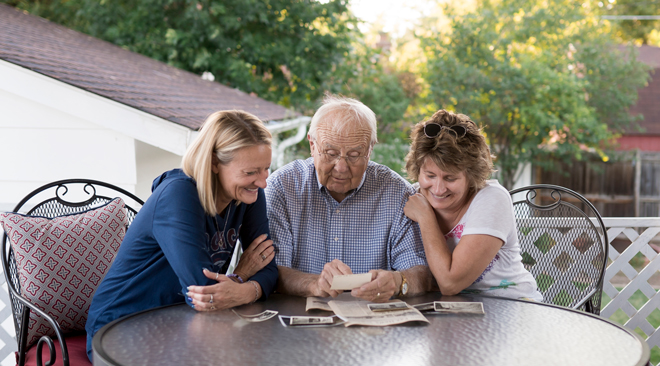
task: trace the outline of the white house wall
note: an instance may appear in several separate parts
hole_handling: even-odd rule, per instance
[[[74,178],[88,178],[111,182],[130,191],[135,191],[136,181],[135,145],[133,138],[105,128],[67,113],[61,110],[40,104],[4,90],[0,90],[0,144],[5,158],[0,171],[0,211],[9,210],[28,193],[39,186],[55,180]]]
[[[171,153],[140,141],[135,141],[137,181],[136,188],[134,193],[140,198],[146,201],[151,194],[151,187],[153,180],[164,172],[172,169],[180,167],[182,156]]]
[[[64,111],[70,114],[131,137],[176,154],[183,154],[189,143],[195,137],[196,133],[190,129],[128,106],[100,96],[10,63],[0,60],[0,90],[4,89],[32,101]]]
[[[179,161],[190,141],[196,137],[196,132],[189,129],[108,99],[4,61],[0,59],[0,147],[4,157],[0,173],[0,211],[10,210],[26,194],[41,185],[55,180],[81,177],[101,180],[125,188],[146,200],[155,171]],[[141,144],[155,146],[153,149],[145,148]]]

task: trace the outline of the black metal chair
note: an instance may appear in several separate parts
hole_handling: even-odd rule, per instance
[[[129,226],[144,202],[133,194],[119,187],[99,181],[87,179],[69,179],[57,181],[41,186],[30,193],[16,205],[13,212],[22,213],[27,215],[40,216],[51,218],[78,213],[101,206],[118,197],[123,199],[127,210]],[[69,358],[65,336],[56,321],[22,296],[15,257],[7,236],[3,233],[2,242],[2,263],[9,292],[18,346],[18,365],[23,366],[25,362],[28,323],[30,318],[30,313],[34,312],[45,318],[54,329],[59,340],[63,365],[69,366]],[[37,344],[37,364],[41,365],[41,349],[44,343],[49,347],[51,357],[47,365],[54,364],[54,344],[52,338],[44,336]]]
[[[510,191],[513,199],[514,212],[524,265],[533,275],[544,298],[544,302],[581,310],[598,315],[600,312],[604,273],[608,256],[608,244],[607,231],[600,215],[594,206],[580,194],[566,188],[554,185],[540,184],[520,188]]]

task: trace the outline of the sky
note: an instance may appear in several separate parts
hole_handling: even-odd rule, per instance
[[[351,8],[354,14],[362,20],[368,23],[362,26],[362,31],[367,31],[370,27],[370,25],[377,22],[383,24],[383,31],[390,33],[395,38],[403,35],[406,29],[410,29],[417,19],[422,15],[424,11],[432,7],[435,1],[429,0],[350,0]]]

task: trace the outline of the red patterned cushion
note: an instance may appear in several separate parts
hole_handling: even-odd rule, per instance
[[[70,366],[91,366],[92,364],[89,360],[86,351],[86,335],[79,335],[75,336],[65,337]],[[37,365],[36,358],[37,354],[35,345],[28,350],[25,359],[25,366],[33,366]],[[62,366],[63,362],[61,354],[61,347],[58,340],[54,340],[54,346],[56,355],[56,359],[53,366]],[[50,355],[47,345],[44,344],[42,351],[42,363],[48,362]],[[16,354],[16,362],[18,365],[18,354]]]
[[[127,226],[127,216],[124,203],[119,197],[105,205],[79,214],[58,217],[53,219],[12,213],[4,213],[0,215],[0,222],[8,237],[16,259],[22,295],[57,321],[63,332],[84,330],[88,311],[94,292],[107,272],[118,250]],[[54,336],[54,331],[44,318],[31,312],[28,334],[28,347],[38,340],[42,335]]]

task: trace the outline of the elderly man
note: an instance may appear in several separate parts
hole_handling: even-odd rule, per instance
[[[312,158],[294,161],[274,172],[267,180],[266,194],[271,235],[277,251],[276,258],[279,271],[278,291],[299,296],[336,296],[342,291],[330,290],[333,276],[354,273],[372,273],[371,282],[352,290],[352,295],[369,301],[384,302],[392,297],[423,293],[430,288],[431,276],[425,258],[418,226],[403,214],[406,198],[415,192],[410,184],[389,168],[369,160],[374,145],[377,141],[376,118],[374,113],[362,103],[353,99],[327,96],[312,119],[308,136]]]

